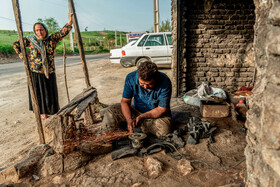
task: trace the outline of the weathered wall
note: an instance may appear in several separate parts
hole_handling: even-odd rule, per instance
[[[204,0],[186,1],[178,0],[177,3],[180,3],[179,13],[180,19],[177,20],[178,27],[177,36],[178,41],[177,46],[178,53],[177,58],[179,68],[177,68],[177,86],[180,94],[179,95],[190,89],[195,88],[203,82],[207,82],[214,86],[232,89],[236,89],[241,86],[249,86],[252,82],[254,71],[254,63],[252,46],[254,35],[254,31],[253,27],[255,22],[254,5],[253,0]]]
[[[185,75],[186,73],[186,61],[185,57],[187,40],[186,35],[186,29],[184,26],[185,19],[181,19],[187,10],[186,3],[185,1],[177,0],[172,0],[171,3],[171,9],[172,37],[173,44],[172,57],[172,62],[171,66],[172,72],[172,84],[173,96],[178,96],[186,91],[186,77]]]
[[[247,138],[247,146],[245,151],[247,166],[247,186],[280,186],[280,4],[279,0],[256,0],[254,1],[256,8],[255,12],[256,16],[254,46],[255,56],[257,67],[257,77],[255,87],[253,91],[254,95],[250,98],[249,103],[250,109],[247,114],[247,119],[246,126],[248,129]]]

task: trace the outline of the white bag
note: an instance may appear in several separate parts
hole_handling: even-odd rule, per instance
[[[200,98],[214,96],[219,97],[225,99],[227,98],[226,94],[224,90],[220,88],[216,88],[209,86],[203,82],[202,83],[199,87],[198,86],[197,93]]]
[[[194,90],[191,90],[188,92],[184,94],[183,99],[185,103],[191,105],[200,107],[200,101],[203,100],[208,100],[205,98],[200,98],[197,93],[197,89],[192,89]]]

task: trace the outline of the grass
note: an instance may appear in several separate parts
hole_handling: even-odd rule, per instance
[[[12,45],[6,44],[4,44],[0,43],[0,53],[5,54],[6,55],[15,53],[14,49],[13,49]]]
[[[107,52],[110,50],[103,46],[106,35],[110,35],[115,36],[115,31],[89,31],[85,32],[81,32],[81,36],[83,41],[84,48],[86,53],[94,53]],[[17,31],[11,30],[0,30],[0,53],[7,55],[10,54],[14,54],[15,52],[13,48],[13,42],[17,40],[18,39],[18,35]],[[57,54],[62,54],[63,52],[63,42],[65,42],[66,49],[66,53],[72,53],[70,46],[70,39],[68,34],[64,39],[57,44],[56,53]],[[117,32],[117,34],[118,38],[121,33],[124,40],[125,36],[125,32]],[[34,32],[24,32],[23,35],[24,37],[33,33]],[[75,47],[76,54],[79,50]],[[107,47],[111,48],[114,46],[109,46]],[[74,41],[75,37],[73,32]],[[28,48],[27,49],[29,52]]]

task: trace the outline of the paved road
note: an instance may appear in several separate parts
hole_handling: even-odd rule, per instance
[[[17,63],[1,64],[0,65],[0,77],[2,76],[25,72],[24,66],[23,62],[15,62]],[[86,61],[88,64],[90,60],[91,62],[89,63],[95,62],[92,60],[105,59],[109,59],[109,54],[103,54],[99,55],[86,55]],[[67,62],[66,60],[67,66],[72,66],[81,63],[81,60],[79,55],[75,56],[67,57]],[[55,63],[57,67],[62,66],[63,64],[63,58],[61,57],[56,57],[55,59]]]

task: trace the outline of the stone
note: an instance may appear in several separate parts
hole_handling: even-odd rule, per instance
[[[31,172],[39,161],[40,161],[41,157],[42,156],[32,156],[34,157],[30,157],[14,165],[15,169],[16,167],[17,173],[19,178],[22,178],[28,175],[31,175]]]
[[[28,153],[28,157],[38,156],[42,156],[50,149],[52,148],[47,144],[40,144],[40,145],[32,147],[29,151]]]
[[[64,159],[64,170],[65,172],[74,170],[79,168],[87,164],[92,158],[93,157],[87,154],[82,152],[77,151],[70,154],[67,154],[65,158]]]
[[[278,175],[280,178],[280,152],[279,150],[263,149],[262,151],[262,155],[264,160]]]
[[[55,184],[62,184],[63,180],[61,176],[55,176],[52,181],[54,185]]]
[[[269,13],[269,15],[268,19],[271,21],[272,25],[276,26],[280,26],[280,16],[279,11],[280,7],[280,3],[279,1],[275,1],[273,4],[273,5]]]
[[[200,110],[202,117],[207,117],[220,118],[227,117],[229,115],[229,111],[230,105],[226,102],[221,102],[205,101],[201,101],[200,106]]]
[[[244,184],[236,183],[232,183],[230,184],[219,186],[217,187],[240,187],[244,186]]]
[[[234,72],[226,72],[226,76],[229,77],[233,77],[234,76]]]
[[[147,170],[148,174],[149,177],[153,178],[157,178],[159,176],[163,169],[163,165],[160,161],[156,159],[151,157],[147,157],[144,162],[144,165]]]
[[[177,168],[180,173],[184,176],[185,176],[192,172],[194,169],[191,164],[190,161],[189,161],[185,159],[182,159],[178,161]]]
[[[270,5],[266,6],[270,3],[255,2],[256,10],[256,16],[258,21],[256,22],[254,44],[254,56],[256,63],[257,72],[254,87],[253,94],[249,99],[249,110],[247,114],[246,126],[248,129],[246,138],[247,142],[247,146],[245,150],[247,169],[247,186],[280,186],[279,161],[280,156],[279,151],[280,146],[279,125],[280,118],[279,115],[279,107],[280,103],[279,94],[279,85],[280,79],[278,75],[280,47],[279,49],[280,36],[280,30],[279,26],[280,20],[280,5],[279,1],[272,1]]]
[[[5,169],[0,172],[0,181],[1,181],[0,183],[4,183],[3,182],[7,184],[12,183],[14,183],[18,181],[19,180],[19,176],[18,176],[16,168],[13,166],[11,166]]]
[[[41,157],[39,156],[33,156],[35,157],[31,157],[17,163],[16,164],[4,169],[1,171],[0,172],[0,181],[2,182],[9,183],[13,183],[18,182],[18,180],[29,175],[31,175],[31,172],[39,161]]]
[[[54,127],[58,125],[60,122],[59,116],[57,115],[53,115],[51,116],[42,122],[44,134],[44,136],[46,144],[50,144],[51,145],[52,141],[53,143],[54,135]]]
[[[36,175],[32,175],[33,179],[36,181],[38,181],[40,178]]]
[[[199,77],[204,77],[205,75],[205,73],[203,72],[198,72],[197,75]]]
[[[59,174],[63,172],[63,156],[60,154],[55,154],[44,158],[43,165],[40,172],[43,177],[50,175],[57,174]]]
[[[142,183],[135,183],[130,187],[141,187],[142,185]]]

